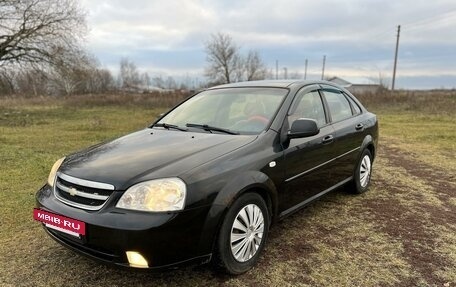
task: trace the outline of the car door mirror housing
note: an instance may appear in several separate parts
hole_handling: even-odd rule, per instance
[[[291,138],[299,138],[312,136],[318,134],[320,130],[319,129],[316,121],[312,119],[303,118],[295,120],[292,124],[291,128],[288,133],[288,137]]]

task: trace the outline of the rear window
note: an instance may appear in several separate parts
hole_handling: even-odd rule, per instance
[[[350,104],[345,96],[339,92],[334,91],[330,91],[324,90],[323,92],[325,96],[326,100],[328,104],[331,116],[333,122],[337,122],[348,118],[352,116],[352,112]]]
[[[357,103],[350,97],[348,96],[345,97],[348,98],[349,101],[353,108],[354,112],[354,113],[352,114],[357,115],[361,113],[361,110]]]

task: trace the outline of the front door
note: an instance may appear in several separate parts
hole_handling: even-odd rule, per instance
[[[279,211],[287,213],[307,200],[330,187],[334,184],[330,177],[330,170],[331,162],[335,156],[334,143],[335,136],[333,127],[329,123],[328,117],[325,113],[323,102],[317,87],[311,88],[307,87],[297,93],[295,98],[288,114],[288,124],[290,127],[294,120],[301,118],[308,118],[316,120],[321,132],[314,136],[294,139],[290,139],[285,143],[284,157],[286,169],[285,185],[283,191],[279,196]]]

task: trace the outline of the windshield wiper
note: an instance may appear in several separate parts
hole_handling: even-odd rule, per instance
[[[211,132],[212,131],[216,131],[234,135],[239,135],[239,133],[237,132],[232,131],[228,129],[217,127],[212,126],[205,124],[201,124],[187,123],[186,125],[187,127],[191,127],[203,129]]]
[[[154,124],[153,127],[162,127],[169,130],[171,128],[176,129],[182,131],[188,131],[188,129],[183,128],[176,125],[164,123],[156,123],[158,124]]]

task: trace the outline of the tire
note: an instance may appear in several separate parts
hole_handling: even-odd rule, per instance
[[[242,274],[252,268],[257,262],[266,242],[269,229],[270,218],[266,204],[262,197],[256,193],[247,193],[240,196],[232,205],[227,212],[219,232],[216,247],[215,258],[214,262],[220,270],[229,274],[236,275]],[[263,219],[261,224],[261,218]]]
[[[366,148],[362,153],[360,159],[358,163],[353,177],[352,188],[355,193],[359,194],[363,193],[367,191],[370,185],[373,163],[373,158],[371,152]]]

